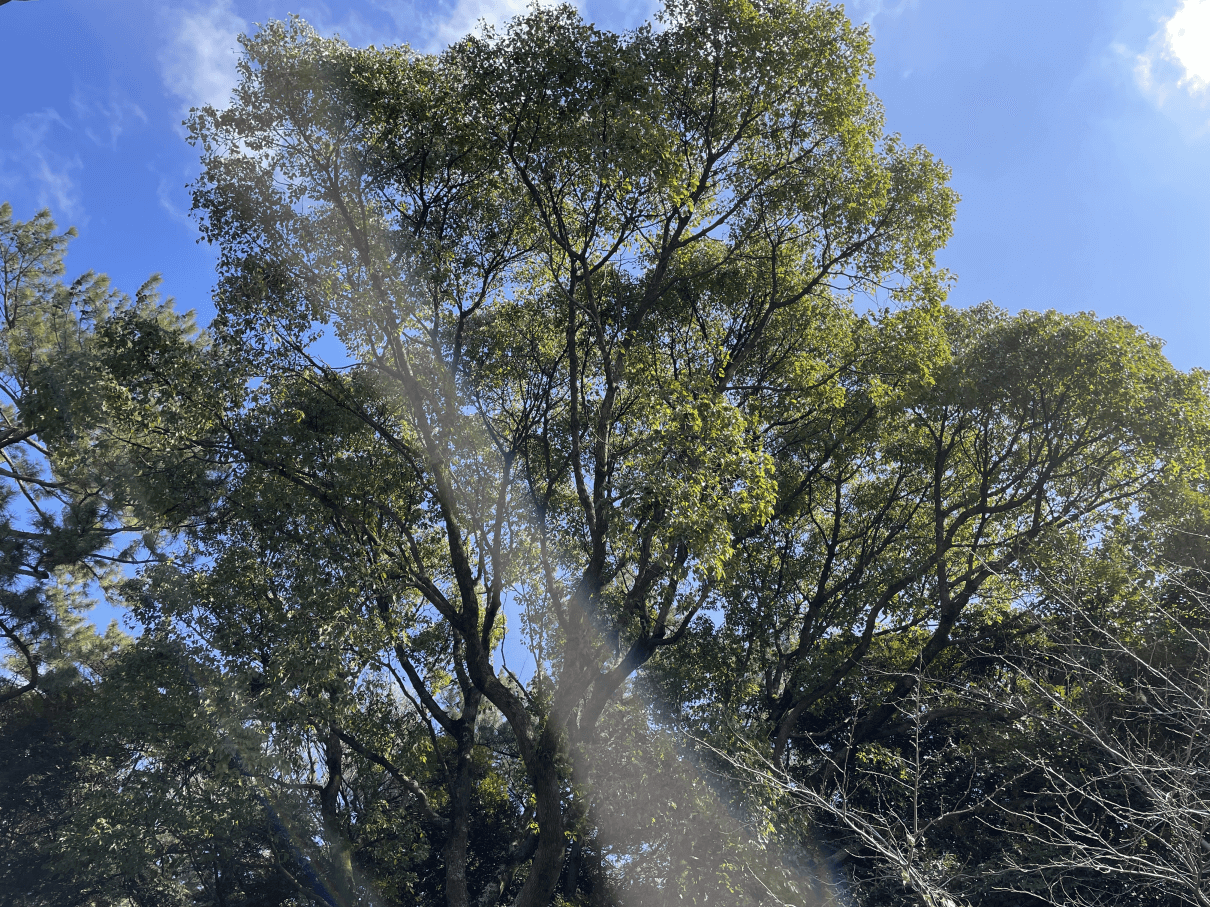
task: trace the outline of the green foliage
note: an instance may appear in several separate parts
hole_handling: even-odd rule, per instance
[[[1206,376],[1173,370],[1155,340],[1116,318],[949,307],[934,255],[948,237],[956,200],[940,162],[884,133],[868,36],[834,7],[786,0],[704,0],[666,4],[657,27],[603,33],[569,7],[540,8],[432,56],[404,48],[354,49],[293,19],[247,37],[232,106],[193,112],[190,135],[203,156],[194,209],[221,258],[212,343],[144,291],[130,303],[92,279],[61,287],[61,246],[46,218],[5,229],[42,255],[37,289],[17,294],[5,368],[19,381],[5,424],[43,439],[44,459],[12,467],[9,488],[85,488],[100,509],[50,523],[14,548],[13,595],[49,600],[47,568],[94,563],[110,535],[138,526],[177,533],[121,590],[147,631],[137,643],[79,642],[94,656],[75,693],[91,703],[37,759],[63,766],[52,852],[68,874],[136,903],[589,905],[903,903],[1034,903],[1067,888],[1094,903],[1095,872],[1064,876],[1060,830],[1038,817],[1065,796],[1060,779],[1100,776],[1106,742],[1136,715],[1122,697],[1125,654],[1147,645],[1154,670],[1199,662],[1196,582],[1159,565],[1205,520]],[[1109,672],[1059,627],[1097,606],[1096,631],[1120,644]],[[1094,828],[1131,794],[1081,805],[1075,827]],[[351,363],[325,362],[318,339],[342,341]],[[1191,740],[1186,728],[1154,721],[1155,740]],[[1091,739],[1079,720],[1110,715]]]
[[[180,437],[179,406],[141,389],[158,358],[179,359],[179,353],[198,344],[190,320],[174,314],[170,300],[161,302],[156,292],[158,277],[147,282],[132,300],[110,289],[107,278],[90,272],[65,285],[63,257],[74,230],[58,236],[49,212],[43,211],[27,222],[14,221],[10,205],[0,205],[0,295],[3,305],[0,357],[0,629],[11,659],[0,677],[0,702],[30,692],[71,668],[70,638],[79,622],[69,616],[90,606],[90,593],[115,581],[117,564],[132,563],[140,546],[151,546],[168,510],[182,511],[185,499],[155,500],[156,475],[170,463],[183,464],[170,442],[174,429]],[[132,337],[138,335],[142,349],[132,349]],[[178,492],[185,476],[174,479]]]

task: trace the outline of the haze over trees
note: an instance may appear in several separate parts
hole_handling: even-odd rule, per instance
[[[946,307],[948,276],[935,265],[957,204],[943,164],[886,132],[869,80],[871,39],[834,7],[791,0],[668,2],[655,26],[620,35],[594,29],[569,7],[540,8],[434,56],[323,39],[300,20],[270,23],[245,40],[240,83],[228,108],[194,110],[188,128],[202,160],[194,214],[220,255],[215,319],[203,336],[146,287],[130,302],[93,276],[62,285],[64,243],[45,212],[21,224],[4,208],[3,519],[0,616],[11,657],[0,691],[6,774],[0,789],[0,877],[17,904],[633,905],[1210,903],[1205,727],[1210,679],[1206,568],[1206,376],[1174,370],[1156,340],[1118,318]],[[91,633],[77,613],[100,590],[124,600],[144,628],[137,639]]]

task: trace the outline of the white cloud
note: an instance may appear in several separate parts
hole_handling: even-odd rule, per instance
[[[52,132],[59,128],[70,131],[70,127],[55,109],[48,108],[39,112],[27,114],[17,120],[11,131],[17,148],[11,151],[0,151],[0,164],[7,177],[2,182],[6,188],[34,189],[38,207],[49,207],[58,219],[73,221],[82,226],[87,220],[82,204],[79,187],[72,174],[84,166],[78,155],[68,156],[56,151],[51,142]]]
[[[1204,92],[1210,87],[1210,2],[1206,0],[1184,0],[1183,6],[1166,22],[1165,31],[1168,52],[1185,70],[1180,84],[1188,86],[1191,91]]]
[[[164,15],[172,15],[169,39],[159,56],[162,79],[168,91],[182,100],[187,107],[210,105],[221,108],[228,105],[231,92],[237,83],[238,35],[248,30],[248,24],[236,14],[230,0],[214,0],[205,6],[188,10],[175,10]]]
[[[1182,0],[1179,8],[1169,17],[1161,22],[1159,30],[1153,35],[1145,52],[1134,57],[1133,66],[1135,81],[1145,94],[1161,107],[1183,96],[1190,100],[1204,102],[1210,99],[1210,0]]]

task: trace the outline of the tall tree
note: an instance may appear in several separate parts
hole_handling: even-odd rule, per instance
[[[87,272],[68,285],[63,282],[65,251],[74,229],[58,235],[49,211],[43,210],[28,222],[13,221],[11,205],[0,205],[0,434],[0,632],[13,659],[0,679],[0,703],[32,691],[58,671],[71,669],[55,648],[61,635],[80,622],[67,616],[89,606],[97,586],[113,579],[115,564],[132,564],[139,546],[150,541],[163,521],[156,515],[164,510],[143,480],[168,464],[167,447],[149,444],[172,420],[170,406],[140,397],[138,377],[131,372],[134,339],[160,333],[189,338],[195,333],[188,319],[174,314],[171,300],[161,301],[156,292],[158,276],[146,282],[133,300],[110,288],[106,276]]]
[[[133,299],[111,289],[106,277],[89,272],[65,284],[65,251],[74,229],[58,235],[50,213],[44,210],[27,222],[16,221],[8,203],[0,205],[0,634],[0,748],[4,753],[0,784],[0,882],[12,904],[90,904],[113,884],[89,871],[72,872],[63,845],[91,790],[112,783],[95,759],[103,742],[85,729],[110,662],[129,641],[113,624],[102,636],[83,616],[101,594],[110,594],[123,575],[156,551],[158,534],[193,514],[189,482],[204,479],[208,466],[185,464],[191,450],[172,443],[181,413],[166,398],[149,392],[147,357],[154,348],[198,351],[203,344],[189,321],[156,295],[157,277],[147,282]],[[162,481],[171,472],[175,488]]]
[[[136,814],[173,777],[198,801],[259,807],[269,836],[253,876],[318,904],[372,901],[494,905],[826,902],[837,895],[825,853],[807,846],[802,815],[777,809],[786,788],[829,793],[863,766],[901,762],[907,733],[925,755],[930,734],[970,716],[924,688],[939,671],[981,679],[978,645],[1025,636],[1026,558],[1132,515],[1139,494],[1198,467],[1207,403],[1201,379],[1174,371],[1155,343],[1119,320],[947,308],[934,253],[948,237],[956,198],[938,161],[884,133],[879,103],[869,94],[870,38],[833,7],[785,0],[670,2],[654,27],[616,35],[586,25],[570,7],[539,9],[433,57],[402,48],[361,50],[319,36],[301,22],[271,23],[246,42],[231,107],[195,111],[190,128],[204,160],[194,205],[221,258],[212,350],[142,358],[151,388],[176,388],[202,461],[224,466],[221,494],[172,559],[144,573],[128,592],[150,632],[140,651],[168,653],[179,681],[159,694],[197,702],[206,722],[141,746],[119,799]],[[709,751],[757,750],[782,787],[735,791],[712,782]],[[861,851],[863,827],[823,818],[815,826],[863,885],[899,850]],[[145,852],[218,855],[184,820],[173,820]],[[933,871],[906,875],[923,898],[947,870],[943,852]],[[858,809],[907,803],[864,785]],[[696,760],[676,733],[687,728],[708,749]]]
[[[364,725],[355,682],[371,667],[392,673],[436,756],[441,798],[413,796],[414,818],[439,836],[447,903],[549,904],[561,888],[569,899],[646,841],[593,842],[593,779],[611,745],[602,722],[624,704],[631,679],[659,650],[677,646],[726,580],[737,540],[765,533],[777,497],[765,435],[780,406],[811,412],[842,393],[847,374],[877,359],[888,391],[924,380],[942,347],[933,325],[941,280],[931,256],[948,235],[954,200],[941,165],[883,133],[880,108],[864,86],[871,67],[868,36],[826,5],[722,3],[669,4],[662,25],[619,36],[587,26],[570,7],[533,11],[499,33],[460,42],[440,56],[347,48],[296,23],[270,25],[250,41],[232,107],[197,112],[191,125],[205,165],[195,198],[208,237],[223,250],[218,341],[264,380],[246,404],[222,417],[242,478],[229,499],[233,518],[263,526],[268,499],[276,526],[205,543],[225,547],[207,582],[246,589],[240,596],[173,593],[204,612],[217,635],[241,629],[240,653],[313,714],[312,743],[341,788],[336,768],[356,752],[413,790],[422,783],[397,764],[408,738]],[[505,847],[476,875],[471,841],[486,723],[496,721],[513,757]],[[325,322],[360,364],[344,371],[313,354],[314,322]],[[903,307],[883,317],[854,317],[848,297],[884,293]],[[292,657],[269,644],[301,606],[318,619],[300,622]],[[528,649],[535,663],[524,680],[503,663]],[[334,830],[351,814],[320,797]],[[592,872],[568,869],[587,848],[598,861]],[[660,896],[677,896],[674,872]]]

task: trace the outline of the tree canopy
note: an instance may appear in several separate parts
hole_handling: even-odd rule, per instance
[[[94,563],[112,534],[146,529],[147,563],[125,574],[120,591],[145,631],[111,645],[68,695],[51,698],[17,629],[3,631],[29,665],[2,721],[12,735],[29,737],[28,702],[57,703],[55,730],[27,747],[30,779],[50,763],[62,783],[40,846],[86,903],[547,905],[1077,903],[1206,903],[1203,769],[1197,768],[1206,648],[1200,549],[1209,405],[1205,375],[1174,370],[1157,341],[1121,319],[945,305],[950,277],[935,264],[957,204],[943,163],[888,133],[869,87],[872,40],[835,6],[791,0],[671,0],[652,24],[622,35],[597,30],[569,6],[540,8],[430,56],[402,47],[357,49],[291,19],[247,38],[231,106],[194,110],[188,128],[202,159],[194,212],[220,256],[215,319],[203,338],[144,288],[134,302],[113,301],[97,277],[60,286],[62,246],[46,216],[3,227],[32,278],[5,300],[26,327],[6,333],[5,376],[14,376],[2,441],[41,443],[39,461],[8,459],[6,494],[61,495],[68,517],[7,537],[4,580],[32,615],[52,571]],[[1182,809],[1161,808],[1157,792],[1181,778]],[[31,886],[20,903],[52,903]]]

